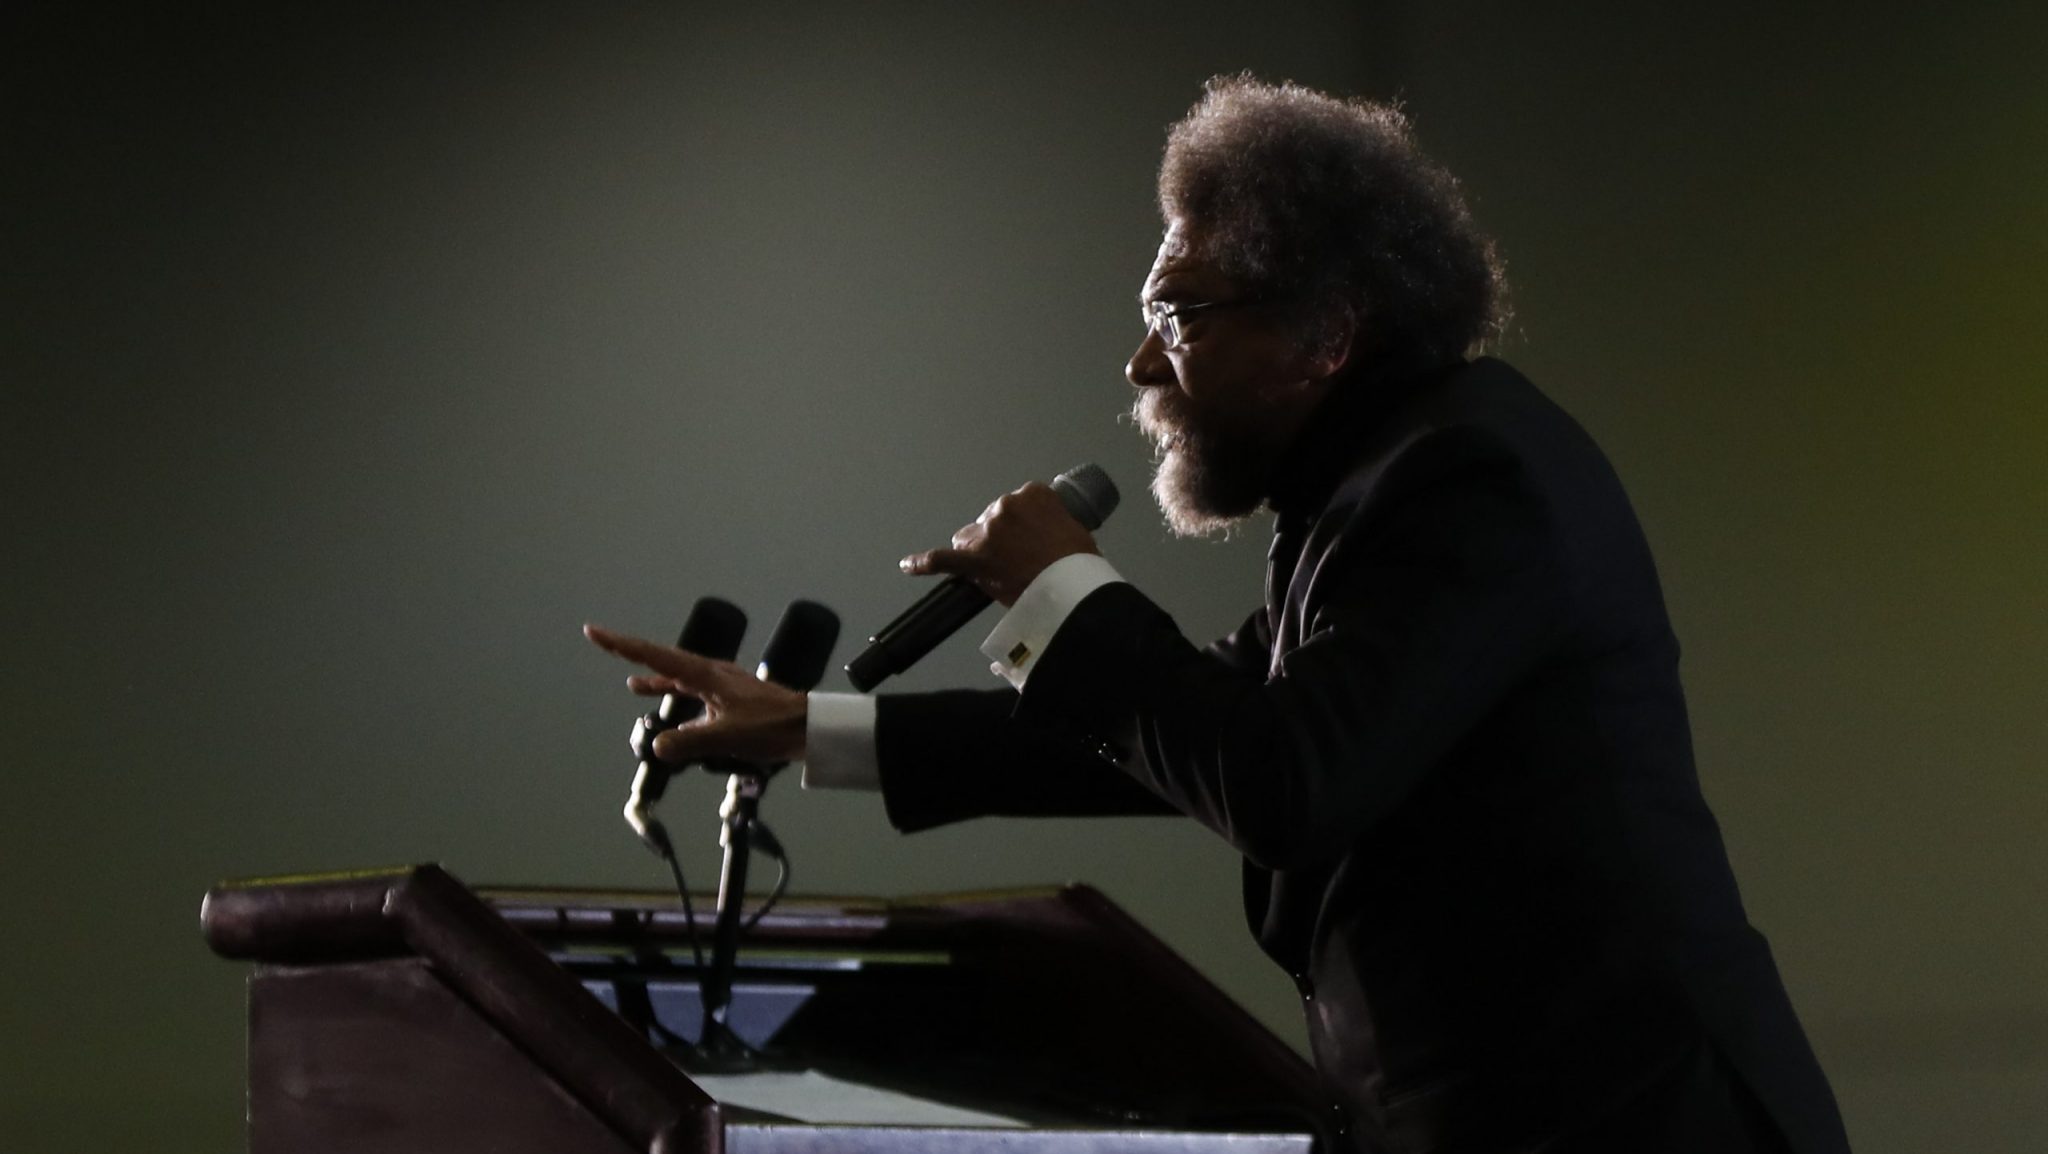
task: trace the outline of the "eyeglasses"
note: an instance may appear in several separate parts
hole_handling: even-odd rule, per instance
[[[1165,348],[1171,350],[1180,348],[1183,344],[1185,319],[1191,314],[1207,310],[1245,306],[1262,303],[1261,298],[1243,298],[1232,300],[1191,303],[1173,303],[1157,300],[1146,303],[1141,309],[1141,318],[1149,334],[1158,332]]]

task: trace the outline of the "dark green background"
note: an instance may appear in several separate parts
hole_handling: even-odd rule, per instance
[[[1703,772],[1756,922],[1769,934],[1863,1151],[2034,1151],[2048,1134],[2048,789],[2043,779],[2048,483],[2042,274],[2048,252],[2048,21],[2018,5],[1866,6],[1042,4],[636,5],[212,14],[8,18],[1,447],[5,624],[0,1144],[11,1150],[238,1148],[242,967],[211,958],[197,935],[198,898],[217,877],[438,859],[472,882],[662,884],[616,815],[629,775],[623,669],[579,640],[583,619],[667,635],[696,595],[722,592],[768,623],[791,596],[826,599],[863,635],[911,596],[894,558],[941,539],[997,492],[1088,459],[1104,463],[1130,498],[1100,539],[1114,561],[1200,637],[1234,624],[1258,594],[1263,530],[1221,545],[1171,541],[1143,499],[1144,447],[1120,422],[1137,287],[1157,239],[1150,182],[1163,132],[1211,73],[1236,69],[1407,101],[1425,143],[1456,170],[1507,254],[1520,308],[1504,352],[1582,419],[1617,462],[1657,550],[1681,638]],[[1195,827],[1159,821],[980,825],[900,839],[874,799],[783,790],[767,806],[809,892],[898,893],[1085,878],[1104,888],[1292,1039],[1293,991],[1254,953],[1239,919],[1233,855]],[[700,775],[665,803],[698,882],[714,877],[716,781]],[[979,683],[984,663],[960,640],[903,683]]]

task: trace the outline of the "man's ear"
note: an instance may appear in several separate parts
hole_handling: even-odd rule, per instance
[[[1356,352],[1360,337],[1357,317],[1348,305],[1336,305],[1325,311],[1312,329],[1310,344],[1306,351],[1304,369],[1311,379],[1326,380],[1339,374],[1351,361]]]

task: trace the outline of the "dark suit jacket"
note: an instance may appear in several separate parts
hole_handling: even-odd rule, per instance
[[[1834,1100],[1789,1004],[1764,939],[1750,926],[1695,772],[1673,638],[1648,548],[1611,466],[1579,426],[1505,363],[1486,361],[1350,380],[1311,424],[1272,500],[1280,515],[1265,606],[1227,639],[1199,649],[1131,585],[1107,585],[1084,600],[1040,658],[1023,691],[884,697],[876,735],[891,820],[906,831],[982,814],[1183,813],[1207,825],[1245,854],[1244,899],[1254,935],[1303,989],[1315,1061],[1354,1129],[1391,1149],[1526,1149],[1585,1132],[1704,1046],[1736,1073],[1800,1154],[1847,1151]]]

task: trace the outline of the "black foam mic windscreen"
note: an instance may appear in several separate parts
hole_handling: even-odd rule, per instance
[[[747,615],[733,603],[715,597],[703,597],[696,602],[677,640],[676,648],[721,661],[731,661],[736,658],[748,624]],[[701,702],[691,697],[669,694],[664,697],[657,712],[661,720],[671,727],[692,719],[702,711]]]
[[[758,678],[806,693],[821,681],[840,632],[840,619],[831,609],[814,601],[796,600],[789,604],[770,637],[757,670]]]

